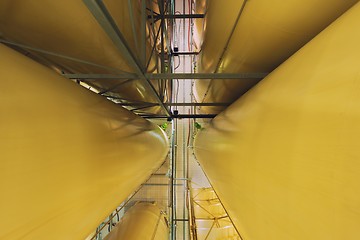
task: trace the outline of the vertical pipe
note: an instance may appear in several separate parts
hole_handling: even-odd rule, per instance
[[[2,91],[0,105],[0,128],[1,136],[4,140],[0,146],[1,157],[0,178],[0,189],[6,198],[1,198],[0,211],[3,216],[0,220],[0,239],[85,239],[98,225],[103,220],[163,162],[167,152],[167,139],[162,131],[155,125],[64,78],[45,67],[0,44],[0,58],[2,85]]]
[[[248,1],[235,28],[231,29],[233,25],[228,22],[235,20],[236,12],[242,2],[237,0],[229,0],[229,4],[224,4],[220,1],[211,0],[206,15],[206,29],[204,42],[199,58],[199,71],[231,73],[240,72],[270,72],[294,53],[357,2],[359,0],[320,0],[286,1],[277,0],[271,1],[264,0]],[[198,101],[205,102],[233,102],[258,82],[250,79],[244,79],[240,81],[232,81],[228,79],[213,81],[196,81],[196,96]],[[221,112],[225,107],[202,107],[203,112],[212,113]],[[228,38],[230,32],[231,38]]]
[[[184,179],[183,182],[183,209],[182,218],[185,219],[186,219],[186,181],[187,183],[186,174],[186,129],[187,123],[186,125],[185,119],[182,119],[182,152],[183,160],[182,158],[183,164],[182,168],[183,168],[182,178]],[[186,234],[186,226],[187,222],[185,220],[183,223],[183,240],[185,240]],[[184,96],[185,94],[185,88],[184,90]]]
[[[175,143],[174,142],[175,148],[174,166],[173,171],[173,184],[174,188],[173,195],[173,207],[174,225],[173,223],[174,236],[173,234],[174,240],[175,240],[177,236],[177,221],[176,223],[177,215],[177,194],[176,190],[177,183],[176,185],[176,180],[178,177],[177,171],[177,167],[178,159],[177,161],[178,155],[177,156],[178,144],[178,119],[176,119],[174,120],[175,124],[175,139],[174,137]]]
[[[173,119],[172,122],[172,145],[171,143],[172,148],[171,169],[171,180],[170,178],[171,184],[171,196],[170,194],[171,200],[171,204],[170,202],[171,210],[171,230],[170,239],[175,240],[176,236],[176,228],[175,224],[176,214],[176,197],[175,190],[176,166],[176,148],[177,128],[176,119]]]
[[[359,86],[360,32],[354,30],[360,28],[360,3],[357,3],[339,18],[280,66],[261,82],[214,119],[211,126],[201,132],[196,141],[196,155],[235,225],[244,238],[249,240],[276,239],[280,240],[295,239],[359,239],[360,205],[360,144],[358,140],[360,135],[360,90]]]

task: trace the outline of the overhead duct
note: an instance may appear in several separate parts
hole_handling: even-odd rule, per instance
[[[358,31],[360,20],[360,4],[358,3],[279,67],[261,82],[214,119],[211,125],[200,132],[195,144],[196,155],[230,216],[244,239],[252,240],[325,239],[360,239],[360,232],[358,226],[360,219],[359,209],[360,197],[360,145],[358,139],[360,135],[360,109],[357,105],[360,101],[359,83],[360,35]]]
[[[331,0],[283,1],[279,0],[271,1],[266,0],[248,1],[230,0],[225,5],[222,1],[210,0],[208,4],[206,19],[206,28],[201,52],[198,63],[198,72],[211,73],[245,73],[249,72],[258,73],[271,71],[284,61],[349,8],[358,1],[354,0],[347,0],[343,1]],[[216,79],[214,80],[198,80],[195,84],[195,93],[197,101],[206,103],[219,102],[233,102],[261,79],[232,79],[222,80]],[[226,107],[201,107],[202,111],[208,113],[218,113]]]
[[[41,65],[0,44],[0,58],[2,85],[0,108],[1,155],[0,188],[2,194],[0,209],[2,217],[0,221],[0,239],[85,239],[128,195],[136,190],[164,161],[168,151],[167,138],[159,127],[62,77]]]

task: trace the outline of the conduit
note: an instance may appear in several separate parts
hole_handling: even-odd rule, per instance
[[[261,82],[214,119],[211,125],[200,132],[196,141],[196,155],[229,214],[243,238],[250,240],[328,239],[339,240],[346,239],[355,240],[360,238],[359,224],[360,220],[360,155],[359,150],[360,122],[360,92],[359,88],[360,32],[353,29],[359,29],[360,17],[360,4],[358,3],[284,63]]]
[[[155,204],[143,202],[140,202],[135,205],[129,209],[121,220],[118,224],[110,233],[104,240],[123,240],[127,239],[132,240],[165,240],[169,239],[169,230],[168,223],[165,216]]]
[[[85,239],[115,208],[156,170],[165,159],[168,149],[167,138],[161,129],[151,123],[60,76],[49,69],[0,44],[0,62],[2,80],[0,110],[1,115],[0,119],[1,145],[0,189],[2,196],[0,202],[0,210],[2,217],[0,221],[0,239]]]
[[[240,1],[232,0],[225,4],[221,1],[209,0],[206,18],[206,26],[202,50],[199,56],[198,72],[240,73],[245,72],[270,72],[294,53],[317,34],[359,0],[327,0],[283,1],[279,0],[271,1],[264,0],[252,1]],[[233,80],[229,79],[226,80],[200,80],[195,83],[195,93],[197,102],[233,102],[259,81],[252,79]],[[226,107],[201,107],[202,111],[208,113],[218,113]]]

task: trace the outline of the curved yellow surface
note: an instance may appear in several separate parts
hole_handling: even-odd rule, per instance
[[[195,144],[196,155],[221,200],[244,239],[253,240],[325,239],[340,240],[344,239],[355,240],[360,239],[359,225],[360,221],[360,124],[360,90],[359,86],[360,32],[355,30],[360,28],[360,3],[358,3],[261,82],[214,119],[212,125],[200,132]]]
[[[222,217],[227,215],[220,202],[218,201],[220,200],[209,200],[205,201],[196,201],[194,205],[194,213],[197,219],[198,218],[217,218]]]
[[[227,73],[250,72],[267,72],[271,71],[290,56],[349,8],[359,0],[321,0],[289,1],[275,0],[271,1],[265,0],[247,1],[224,55],[219,65],[219,69],[216,69],[235,22],[243,1],[230,0],[226,5],[222,1],[210,0],[206,20],[206,30],[201,54],[199,58],[199,72],[223,72]],[[253,79],[244,79],[242,80],[200,80],[196,81],[195,91],[198,102],[233,102],[250,88],[258,82]],[[204,107],[203,112],[219,112],[225,108],[222,107]]]
[[[197,188],[192,190],[194,213],[195,217],[204,219],[205,218],[220,218],[227,215],[224,209],[214,191],[212,188]]]
[[[107,216],[156,169],[162,164],[168,151],[167,138],[159,128],[147,121],[58,75],[52,71],[0,44],[1,87],[0,118],[1,145],[0,188],[1,193],[0,206],[1,217],[0,222],[0,239],[85,239],[98,225]]]
[[[97,73],[121,73],[121,71],[130,72],[135,71],[127,64],[119,51],[98,23],[84,3],[80,0],[64,0],[60,1],[44,0],[40,2],[23,0],[0,0],[0,36],[7,40],[54,53],[60,54],[92,63],[99,66],[90,65],[62,58],[29,51],[33,54],[38,55],[58,65],[60,69],[70,73],[82,73],[86,74]],[[139,56],[139,49],[136,45],[136,42],[140,42],[140,6],[138,1],[133,2],[133,12],[137,37],[134,36],[131,23],[128,0],[104,0],[105,5],[123,34],[134,54]],[[156,99],[146,91],[142,82],[138,80],[130,81],[120,87],[114,88],[125,80],[118,79],[116,80],[95,80],[85,81],[90,85],[96,87],[101,91],[108,89],[125,99],[156,103]],[[153,56],[149,69],[154,70],[157,64],[157,59]],[[147,46],[147,55],[150,56],[150,46]],[[159,112],[159,107],[153,108],[155,112]],[[157,81],[154,87],[157,88]]]
[[[228,218],[223,218],[215,220],[196,220],[196,225],[197,239],[200,240],[241,240],[240,236],[237,233],[229,218],[227,217]]]
[[[193,40],[194,40],[195,51],[200,51],[202,46],[204,30],[206,28],[205,24],[205,20],[201,18],[197,18],[195,19],[194,20],[194,26],[195,24]],[[206,14],[206,12],[207,0],[195,0],[195,14]]]
[[[155,204],[149,203],[141,202],[130,208],[118,224],[110,233],[105,239],[106,240],[165,240],[169,239],[169,230],[165,216],[161,211]]]
[[[213,189],[210,187],[206,187],[208,188],[192,188],[192,192],[194,200],[205,201],[203,200],[216,199],[217,197],[217,196]]]

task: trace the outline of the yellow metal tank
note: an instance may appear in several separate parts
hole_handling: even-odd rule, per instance
[[[118,224],[109,234],[104,240],[158,240],[165,240],[169,239],[169,229],[165,214],[161,212],[161,211],[155,204],[143,202],[140,202],[135,205],[129,209],[121,220]]]
[[[196,155],[218,195],[243,238],[250,240],[314,240],[325,239],[340,240],[344,239],[355,240],[360,239],[359,225],[360,221],[360,124],[360,90],[359,86],[360,32],[355,30],[360,28],[360,3],[358,3],[275,70],[265,79],[214,119],[211,125],[200,132],[195,144]]]
[[[206,27],[202,49],[198,63],[198,72],[236,73],[247,72],[270,72],[290,56],[349,8],[359,0],[324,0],[286,1],[278,0],[270,1],[266,0],[246,1],[231,0],[226,2],[214,0],[209,0],[206,18]],[[250,88],[258,82],[253,79],[244,79],[242,80],[198,80],[195,84],[195,94],[198,102],[233,102]],[[219,112],[225,108],[221,107],[203,107],[201,111],[209,113]]]
[[[195,24],[194,31],[194,37],[193,35],[194,45],[195,51],[200,51],[202,46],[204,30],[206,28],[205,24],[205,20],[201,18],[198,18],[194,19],[194,26]],[[196,0],[195,3],[195,14],[206,14],[206,9],[207,3],[206,5],[207,0]]]
[[[29,50],[30,53],[51,62],[60,69],[68,73],[103,74],[113,74],[125,72],[134,72],[108,36],[98,23],[82,0],[64,0],[60,1],[46,0],[39,1],[16,0],[0,0],[0,36],[5,40],[80,60],[83,62],[72,61],[67,58],[37,52]],[[141,11],[140,2],[123,0],[103,0],[105,5],[125,38],[135,56],[139,57],[139,52]],[[156,103],[156,99],[147,92],[140,80],[127,81],[120,88],[119,84],[126,81],[118,79],[112,80],[107,79],[85,80],[88,84],[97,88],[101,91],[109,89],[118,96],[129,100]],[[149,71],[156,71],[157,58],[153,56],[149,66]],[[135,34],[132,27],[130,11],[133,15]],[[147,55],[150,56],[150,46],[147,44]],[[153,80],[154,88],[158,87],[157,81]],[[152,107],[155,112],[159,111],[159,107]],[[93,64],[87,64],[83,63],[85,61]]]
[[[168,150],[167,138],[160,128],[122,108],[60,76],[49,69],[0,44],[1,88],[0,115],[1,151],[0,184],[1,197],[0,202],[0,239],[85,239],[127,196],[138,188],[164,161]]]

